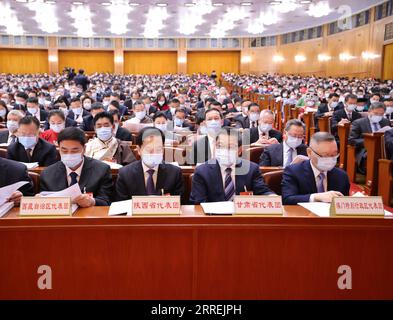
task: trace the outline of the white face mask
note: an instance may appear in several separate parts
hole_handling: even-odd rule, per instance
[[[56,133],[58,133],[64,129],[65,127],[65,123],[61,124],[50,124],[50,129]]]
[[[165,132],[167,129],[167,124],[157,124],[154,126],[163,132]]]
[[[36,108],[29,108],[27,109],[30,114],[35,115],[38,111],[38,109]]]
[[[0,112],[0,117],[3,117],[3,119],[6,114],[6,110],[5,109],[1,109]]]
[[[14,121],[10,120],[8,121],[7,122],[7,128],[9,131],[13,133],[16,132],[19,126],[17,121]]]
[[[299,146],[301,145],[302,141],[302,139],[294,137],[288,134],[287,133],[287,138],[286,143],[289,147],[295,149]]]
[[[323,172],[332,170],[336,165],[337,163],[337,157],[318,157],[316,168],[317,166],[318,170],[323,171]]]
[[[387,107],[386,110],[386,114],[392,114],[393,112],[393,107]]]
[[[362,112],[364,110],[364,106],[356,106],[356,111],[358,112]]]
[[[347,110],[351,112],[355,110],[357,107],[357,105],[353,104],[351,105],[347,105]]]
[[[268,131],[272,130],[272,125],[270,124],[262,124],[260,125],[259,126],[260,130],[265,133],[270,132]]]
[[[84,103],[84,105],[83,105],[86,110],[90,110],[91,108],[91,103]]]
[[[76,108],[72,109],[72,110],[75,115],[80,115],[82,113],[82,109],[80,108]]]
[[[207,132],[214,135],[215,134],[217,134],[221,128],[221,122],[218,120],[208,120],[210,121],[206,121]]]
[[[225,167],[230,167],[236,164],[238,154],[237,154],[236,150],[220,149],[216,149],[215,154],[216,158],[220,165],[221,165]]]
[[[74,154],[61,154],[61,160],[65,166],[71,169],[74,168],[80,164],[83,158],[81,153],[76,153]]]
[[[103,141],[106,141],[112,138],[112,128],[110,127],[102,127],[97,129],[96,128],[96,133],[98,138]]]
[[[162,106],[165,104],[165,101],[158,101],[158,103],[161,107]]]
[[[250,119],[250,121],[255,122],[259,120],[260,116],[260,114],[258,113],[250,113],[249,117]]]
[[[145,115],[146,115],[146,111],[144,109],[143,111],[135,112],[135,117],[140,120],[144,119]]]
[[[163,154],[153,154],[143,153],[142,156],[142,160],[145,165],[150,168],[156,167],[158,165],[163,162]]]
[[[383,116],[379,116],[374,115],[370,116],[370,119],[372,123],[379,123],[383,118]]]

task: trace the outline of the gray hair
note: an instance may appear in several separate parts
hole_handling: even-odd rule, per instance
[[[310,145],[316,143],[314,144],[318,144],[322,142],[335,142],[335,137],[331,134],[327,132],[317,132],[312,136],[310,141]]]
[[[286,124],[285,127],[285,131],[288,132],[293,125],[295,126],[302,127],[305,131],[305,126],[302,121],[295,119],[291,119],[293,120],[289,120]]]
[[[274,117],[274,113],[270,110],[269,109],[265,109],[261,111],[260,114],[261,117],[266,114],[268,114]]]
[[[371,104],[369,108],[370,112],[371,110],[382,109],[385,111],[386,111],[386,105],[385,107],[384,103],[380,102],[375,102]]]
[[[21,111],[17,110],[11,110],[8,114],[9,116],[13,116],[11,115],[18,117],[20,119],[21,119],[25,116]]]

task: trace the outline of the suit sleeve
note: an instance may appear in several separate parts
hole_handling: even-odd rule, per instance
[[[26,168],[21,176],[19,181],[28,181],[29,183],[25,185],[18,189],[24,196],[33,196],[34,194],[34,192],[33,183],[28,174],[27,168]]]
[[[393,160],[393,130],[388,130],[390,131],[385,132],[385,143],[387,152],[390,159],[391,160]]]
[[[12,144],[8,146],[7,151],[7,159],[18,161],[18,160],[15,155],[15,149],[13,145],[14,144]]]
[[[48,150],[48,152],[44,162],[44,166],[47,167],[57,162],[57,151],[55,147],[54,146],[50,146],[52,147]]]
[[[255,169],[253,169],[252,176],[252,190],[254,195],[266,195],[275,194],[265,183],[260,171],[258,167],[255,167]]]
[[[135,161],[136,161],[136,159],[131,149],[128,145],[129,144],[120,144],[121,146],[120,153],[121,151],[121,161],[123,166],[127,165]]]
[[[334,112],[332,117],[331,120],[331,128],[332,132],[336,132],[337,130],[338,123],[339,123],[341,119],[340,118],[337,112]]]
[[[362,137],[362,133],[359,121],[357,120],[352,123],[351,129],[349,135],[348,141],[350,145],[353,145],[357,147],[363,147],[364,145],[364,138]]]
[[[183,195],[184,191],[183,178],[181,170],[177,170],[177,173],[175,177],[175,186],[173,192],[172,190],[173,195]]]
[[[260,159],[259,166],[268,167],[272,166],[271,163],[271,158],[269,150],[265,149],[262,153],[260,157]]]
[[[198,204],[206,202],[208,197],[207,196],[207,189],[206,184],[199,170],[196,170],[192,179],[192,185],[190,197],[190,202],[193,204]]]
[[[131,197],[127,182],[127,170],[126,168],[122,168],[119,172],[118,178],[117,178],[115,190],[116,190],[116,195],[115,197],[116,201],[128,200],[132,198]]]
[[[282,195],[283,205],[295,205],[300,202],[309,202],[311,194],[306,194],[304,195],[300,194],[299,187],[299,182],[296,177],[290,165],[284,169],[282,184]],[[303,183],[307,183],[307,181],[303,181]]]
[[[324,116],[324,115],[327,111],[326,110],[326,106],[325,104],[321,104],[318,108],[316,114],[315,113],[315,118],[317,119]]]
[[[96,202],[96,206],[106,206],[110,205],[111,199],[113,192],[113,182],[111,174],[111,170],[109,166],[108,165],[103,176],[100,180],[99,182],[99,186],[95,195],[94,196]]]

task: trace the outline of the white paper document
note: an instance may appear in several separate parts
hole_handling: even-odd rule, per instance
[[[5,203],[1,205],[0,206],[0,218],[4,216],[6,214],[14,207],[14,203],[12,202],[9,202]]]
[[[0,205],[4,204],[11,195],[20,188],[25,185],[29,183],[30,182],[25,181],[21,181],[1,188],[0,189]]]
[[[101,161],[103,162],[108,165],[109,165],[111,169],[119,169],[123,167],[121,164],[113,163],[115,162],[105,161]]]
[[[297,164],[308,160],[310,159],[306,156],[302,155],[297,155],[293,160],[291,163],[291,165],[293,164]]]
[[[116,202],[112,202],[109,209],[108,215],[111,216],[121,215],[126,213],[128,217],[132,215],[132,201],[131,199],[129,200],[120,201]]]
[[[222,202],[217,202],[201,203],[201,207],[203,208],[205,214],[218,215],[230,215],[234,214],[235,210],[234,206],[234,202],[230,201],[224,201]]]
[[[27,168],[29,170],[39,167],[39,163],[37,162],[28,163],[20,162],[20,163],[24,164]]]
[[[71,186],[70,187],[60,191],[54,192],[41,192],[40,195],[46,197],[71,197],[72,202],[79,196],[82,194],[80,189],[79,184],[75,184]],[[72,204],[72,213],[73,213],[78,209],[78,205],[76,204]]]
[[[330,215],[330,203],[318,202],[308,202],[304,203],[298,203],[298,205],[299,205],[310,211],[320,217],[329,217]]]

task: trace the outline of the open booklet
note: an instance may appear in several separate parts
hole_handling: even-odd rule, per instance
[[[205,215],[233,215],[235,211],[234,201],[222,201],[220,202],[215,202],[201,203],[201,206],[204,211]]]
[[[55,197],[71,197],[71,201],[73,202],[78,196],[82,194],[80,189],[79,184],[75,184],[71,186],[70,187],[60,191],[54,192],[41,192],[40,195],[44,197],[50,197],[48,196]],[[76,204],[72,204],[72,213],[73,213],[78,209],[78,205]]]
[[[23,164],[27,167],[28,171],[29,170],[39,167],[39,163],[37,162],[33,162],[31,163],[19,162]]]
[[[7,199],[15,192],[20,188],[25,185],[29,183],[30,182],[25,181],[21,181],[16,183],[0,188],[0,217],[4,216],[7,213],[14,207],[14,203],[12,202],[7,202]]]

